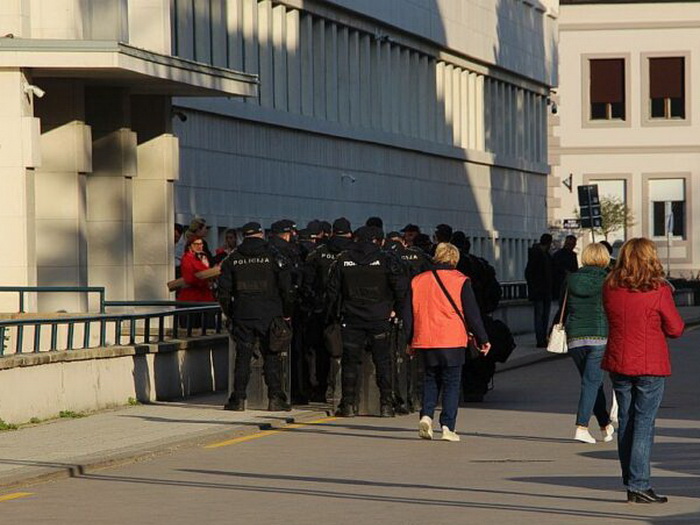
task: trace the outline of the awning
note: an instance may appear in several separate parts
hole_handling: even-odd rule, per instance
[[[256,96],[258,91],[258,76],[145,50],[115,41],[16,39],[0,39],[0,68],[29,68],[32,78],[68,78],[81,79],[92,85],[105,85],[130,88],[134,94],[159,94],[177,96]]]

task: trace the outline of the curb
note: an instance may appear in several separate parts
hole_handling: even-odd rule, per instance
[[[183,438],[175,438],[145,445],[136,445],[128,449],[102,455],[93,459],[89,458],[71,463],[55,463],[45,462],[44,471],[29,474],[0,477],[0,490],[4,490],[19,488],[67,478],[77,478],[95,471],[129,464],[152,459],[169,454],[178,450],[192,448],[209,444],[213,442],[256,434],[265,431],[283,429],[290,425],[310,422],[330,415],[327,410],[301,410],[298,414],[281,419],[262,420],[258,426],[238,426],[228,423],[233,428],[219,428],[201,432],[201,433]]]

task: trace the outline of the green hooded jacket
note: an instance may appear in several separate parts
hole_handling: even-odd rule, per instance
[[[608,324],[602,301],[602,292],[604,281],[607,275],[607,269],[593,266],[584,266],[574,273],[568,275],[567,282],[568,296],[566,310],[567,314],[566,325],[567,338],[608,338]]]

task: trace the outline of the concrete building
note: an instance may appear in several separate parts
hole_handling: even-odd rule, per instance
[[[634,216],[634,226],[612,233],[610,242],[641,235],[657,240],[661,259],[670,265],[672,275],[695,276],[700,269],[700,244],[694,241],[693,230],[700,213],[692,204],[700,195],[700,106],[696,88],[700,83],[700,3],[685,1],[596,1],[562,0],[560,11],[560,84],[555,99],[559,110],[552,118],[551,162],[554,176],[550,179],[549,200],[550,223],[556,227],[564,219],[574,217],[578,205],[576,185],[598,183],[601,196],[614,196],[627,204]],[[669,239],[666,226],[672,226]]]
[[[369,215],[381,215],[391,230],[413,221],[428,230],[445,221],[471,235],[475,251],[494,259],[502,279],[521,279],[528,245],[545,228],[547,183],[547,97],[556,80],[557,0],[145,0],[4,0],[0,10],[0,74],[0,212],[4,232],[13,234],[14,247],[0,254],[2,283],[22,285],[104,285],[111,299],[168,297],[164,284],[173,274],[172,225],[201,214],[213,225],[210,242],[214,245],[221,230],[255,219],[266,224],[286,216],[299,222],[347,215],[356,226]],[[71,301],[40,296],[38,309],[85,309],[86,299]],[[15,300],[0,296],[0,310],[10,309]]]

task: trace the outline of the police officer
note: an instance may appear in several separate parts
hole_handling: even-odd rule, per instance
[[[384,249],[396,255],[406,267],[411,277],[428,270],[432,269],[432,262],[429,256],[419,248],[407,246],[406,242],[399,232],[390,232],[384,245]]]
[[[371,350],[376,370],[376,378],[380,393],[380,416],[391,418],[394,414],[392,384],[392,363],[390,333],[390,319],[402,310],[408,284],[406,277],[395,258],[388,255],[380,249],[383,233],[376,227],[361,227],[355,232],[356,242],[339,255],[332,268],[329,284],[330,312],[339,311],[342,321],[343,352],[342,357],[342,399],[336,415],[347,417],[355,416],[358,397],[357,386],[364,352],[367,347]]]
[[[327,243],[320,246],[310,253],[304,266],[303,288],[305,296],[309,298],[312,313],[307,328],[307,342],[311,347],[313,354],[313,364],[310,375],[310,380],[312,387],[312,401],[324,401],[333,397],[337,367],[332,366],[331,357],[324,344],[323,333],[329,314],[326,310],[327,302],[327,291],[331,266],[340,254],[353,244],[351,226],[349,221],[344,217],[335,220],[332,225],[332,234]]]
[[[264,360],[264,372],[268,393],[270,411],[290,410],[282,384],[282,359],[279,354],[271,352],[270,343],[271,326],[276,318],[290,319],[294,297],[290,270],[286,261],[274,252],[264,238],[263,230],[258,222],[250,222],[242,227],[243,243],[222,263],[219,281],[219,301],[229,323],[229,328],[236,345],[233,392],[224,407],[227,410],[241,411],[245,409],[245,402],[251,370],[251,360],[257,343]]]

